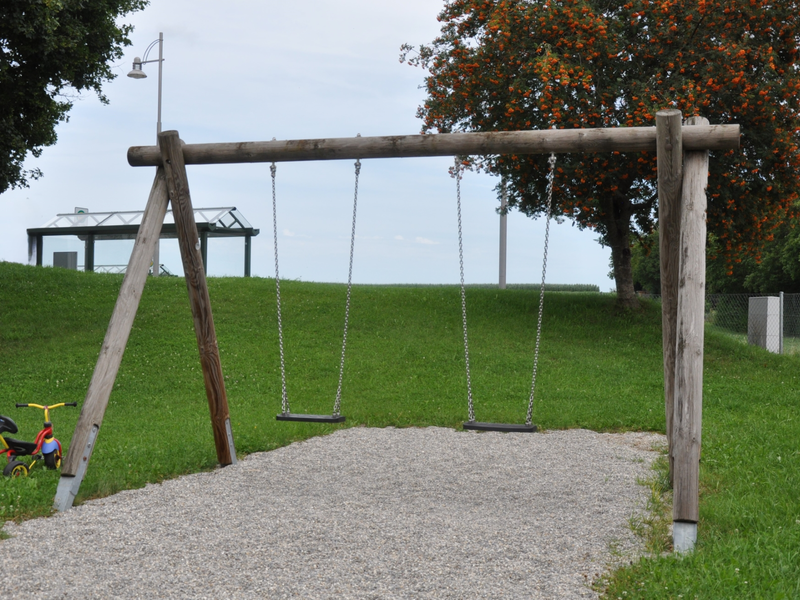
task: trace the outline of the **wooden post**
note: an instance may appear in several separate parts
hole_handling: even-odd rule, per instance
[[[168,205],[167,189],[163,169],[159,168],[156,175],[119,294],[69,448],[61,468],[61,477],[58,485],[54,506],[58,511],[65,511],[71,507],[78,492],[94,447],[95,440],[101,426],[112,388],[114,384],[145,284],[155,243],[159,237]]]
[[[180,140],[176,130],[159,133],[159,142],[179,243],[190,301],[207,396],[218,461],[222,466],[237,462],[230,421],[227,399],[206,279],[200,241],[197,230]]]
[[[672,109],[657,112],[656,117],[657,143],[659,244],[662,310],[662,335],[666,428],[669,452],[669,475],[672,484],[674,472],[672,456],[674,391],[679,255],[681,215],[681,193],[683,172],[682,119],[680,110]]]
[[[699,467],[701,448],[701,434],[704,338],[706,213],[707,204],[706,191],[708,175],[708,151],[685,152],[682,194],[679,281],[675,370],[675,398],[673,432],[674,481],[673,530],[675,552],[688,552],[693,550],[696,541],[699,516]],[[708,121],[700,116],[687,120],[687,125],[704,125]]]

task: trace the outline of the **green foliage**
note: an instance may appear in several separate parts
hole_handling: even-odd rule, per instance
[[[653,233],[639,239],[632,249],[632,270],[635,289],[644,291],[650,294],[661,294],[661,288],[659,240],[658,230]]]
[[[754,255],[797,208],[800,155],[796,135],[800,122],[800,72],[797,68],[800,6],[796,0],[769,2],[765,0],[684,0],[609,2],[605,0],[450,0],[440,14],[441,34],[428,45],[403,48],[409,62],[429,70],[424,84],[429,95],[419,111],[425,131],[487,131],[624,126],[652,126],[658,109],[679,108],[685,116],[702,115],[714,123],[739,123],[743,130],[741,150],[711,153],[709,186],[709,228],[719,241],[723,256]],[[654,230],[656,166],[655,153],[618,153],[559,155],[556,177],[556,212],[598,231],[603,242],[612,249],[618,293],[632,294],[629,251],[634,238]],[[485,157],[482,166],[509,179],[509,204],[532,216],[546,212],[547,157],[543,155]]]
[[[773,355],[708,329],[706,336],[700,540],[695,554],[681,559],[656,553],[610,575],[606,598],[800,598],[800,479],[799,358]],[[79,502],[189,472],[215,468],[215,453],[185,283],[178,278],[150,278],[147,283]],[[354,286],[343,397],[344,426],[458,426],[467,415],[459,291],[455,286]],[[642,311],[622,311],[608,294],[547,293],[534,420],[544,429],[584,427],[600,431],[643,430],[664,431],[660,304],[645,301]],[[16,401],[83,401],[122,277],[0,263],[0,413],[13,415],[25,440],[42,426],[38,412],[12,408]],[[273,279],[211,278],[209,283],[237,450],[241,454],[266,450],[334,430],[338,426],[275,422],[280,408],[280,380]],[[467,289],[476,412],[480,420],[522,422],[529,392],[538,300],[536,289]],[[327,414],[334,403],[346,286],[287,281],[282,284],[289,395],[293,410]],[[28,479],[0,479],[0,519],[19,519],[49,513],[59,474],[36,468]],[[52,416],[57,436],[68,445],[79,411],[62,408]],[[664,549],[664,521],[656,516],[633,525]],[[664,469],[650,484],[652,507],[659,513]]]
[[[772,241],[764,245],[762,253],[756,259],[749,257],[744,260],[744,267],[748,272],[744,279],[743,287],[748,291],[760,293],[770,293],[780,291],[792,293],[800,292],[800,229],[798,220],[794,220],[781,226],[776,233]]]
[[[719,253],[719,244],[712,234],[707,241],[706,278],[706,294],[730,294],[754,291],[747,288],[745,282],[749,278],[748,273],[763,269],[751,256],[732,260],[729,264]],[[660,259],[659,234],[657,230],[638,239],[632,247],[632,270],[635,289],[651,294],[661,294]],[[782,287],[771,290],[756,290],[766,292],[782,291]],[[746,310],[745,312],[745,331],[746,329]],[[779,242],[770,242],[771,245]]]
[[[742,254],[728,262],[720,252],[720,242],[713,235],[709,236],[706,266],[706,289],[708,294],[756,293],[773,294],[779,292],[800,293],[800,229],[797,225],[797,219],[781,225],[773,240],[765,242],[758,257]],[[660,294],[660,260],[658,231],[637,240],[632,249],[632,268],[635,288],[653,294]]]
[[[73,105],[69,95],[86,90],[94,90],[103,102],[107,101],[101,91],[102,83],[115,77],[107,63],[122,56],[122,47],[131,44],[127,36],[133,27],[117,24],[117,20],[128,13],[143,9],[149,0],[54,0],[50,1],[4,0],[0,5],[0,194],[10,188],[27,186],[27,179],[35,179],[42,175],[39,170],[25,171],[22,167],[26,155],[40,156],[43,148],[54,144],[57,138],[55,130],[57,123],[67,120],[67,114]]]

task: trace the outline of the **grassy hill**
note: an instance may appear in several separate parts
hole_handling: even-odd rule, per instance
[[[608,584],[607,597],[646,598],[800,598],[800,358],[772,355],[709,332],[706,341],[700,541],[696,553],[682,559],[654,556],[618,572]],[[79,501],[214,466],[215,454],[185,283],[181,278],[149,279]],[[354,286],[342,405],[348,426],[458,426],[467,416],[459,292],[455,286]],[[584,427],[600,431],[641,430],[664,431],[660,307],[648,303],[637,313],[617,312],[612,296],[594,293],[547,293],[534,422],[544,429]],[[0,263],[0,413],[16,419],[22,439],[31,439],[41,425],[40,411],[14,408],[14,402],[83,402],[122,277]],[[241,454],[271,449],[330,430],[335,426],[275,422],[280,407],[280,376],[273,279],[213,278],[209,283],[237,451]],[[473,385],[477,420],[523,422],[529,393],[538,303],[536,290],[472,288],[467,291]],[[336,391],[346,286],[282,281],[288,391],[293,412],[330,413]],[[0,480],[0,519],[19,519],[48,513],[59,475],[37,469],[26,479]],[[61,407],[52,414],[57,436],[68,446],[79,410]]]

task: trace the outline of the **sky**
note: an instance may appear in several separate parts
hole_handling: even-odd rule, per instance
[[[155,169],[129,166],[125,155],[129,146],[156,144],[157,63],[143,65],[147,79],[126,78],[134,56],[142,56],[149,43],[164,34],[162,130],[177,130],[185,143],[199,143],[418,134],[422,125],[415,112],[424,101],[424,70],[399,63],[400,45],[430,43],[440,30],[437,18],[444,0],[306,0],[300,3],[271,0],[152,0],[146,9],[120,19],[135,26],[123,59],[113,65],[118,77],[104,86],[109,106],[88,92],[77,98],[68,122],[58,125],[58,142],[25,166],[42,170],[45,176],[27,188],[0,194],[0,206],[12,226],[0,239],[0,260],[27,263],[27,228],[42,226],[57,215],[83,207],[91,211],[144,210]],[[452,158],[365,159],[361,168],[353,283],[458,283],[459,275],[455,181],[447,174]],[[278,163],[277,180],[280,277],[308,281],[343,282],[347,280],[354,183],[353,161]],[[269,164],[188,166],[191,199],[195,208],[235,206],[261,234],[253,239],[252,275],[274,277],[272,205]],[[464,265],[466,283],[497,283],[499,267],[498,178],[467,172],[462,182]],[[610,249],[601,247],[594,232],[581,231],[569,221],[551,226],[547,282],[593,284],[608,292],[615,284],[608,278]],[[538,283],[541,279],[545,223],[512,211],[508,218],[507,283]],[[243,239],[210,239],[208,257],[208,276],[243,275]],[[98,242],[94,258],[97,265],[127,263],[133,241]],[[172,273],[183,274],[176,240],[161,240],[161,261]],[[83,263],[82,241],[53,239],[45,240],[44,264],[52,264],[53,251],[78,250]],[[156,47],[148,58],[158,58]]]

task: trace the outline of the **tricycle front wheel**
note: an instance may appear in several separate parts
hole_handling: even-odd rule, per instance
[[[62,461],[62,454],[60,450],[56,450],[52,452],[44,455],[44,460],[45,464],[48,469],[59,469]]]

